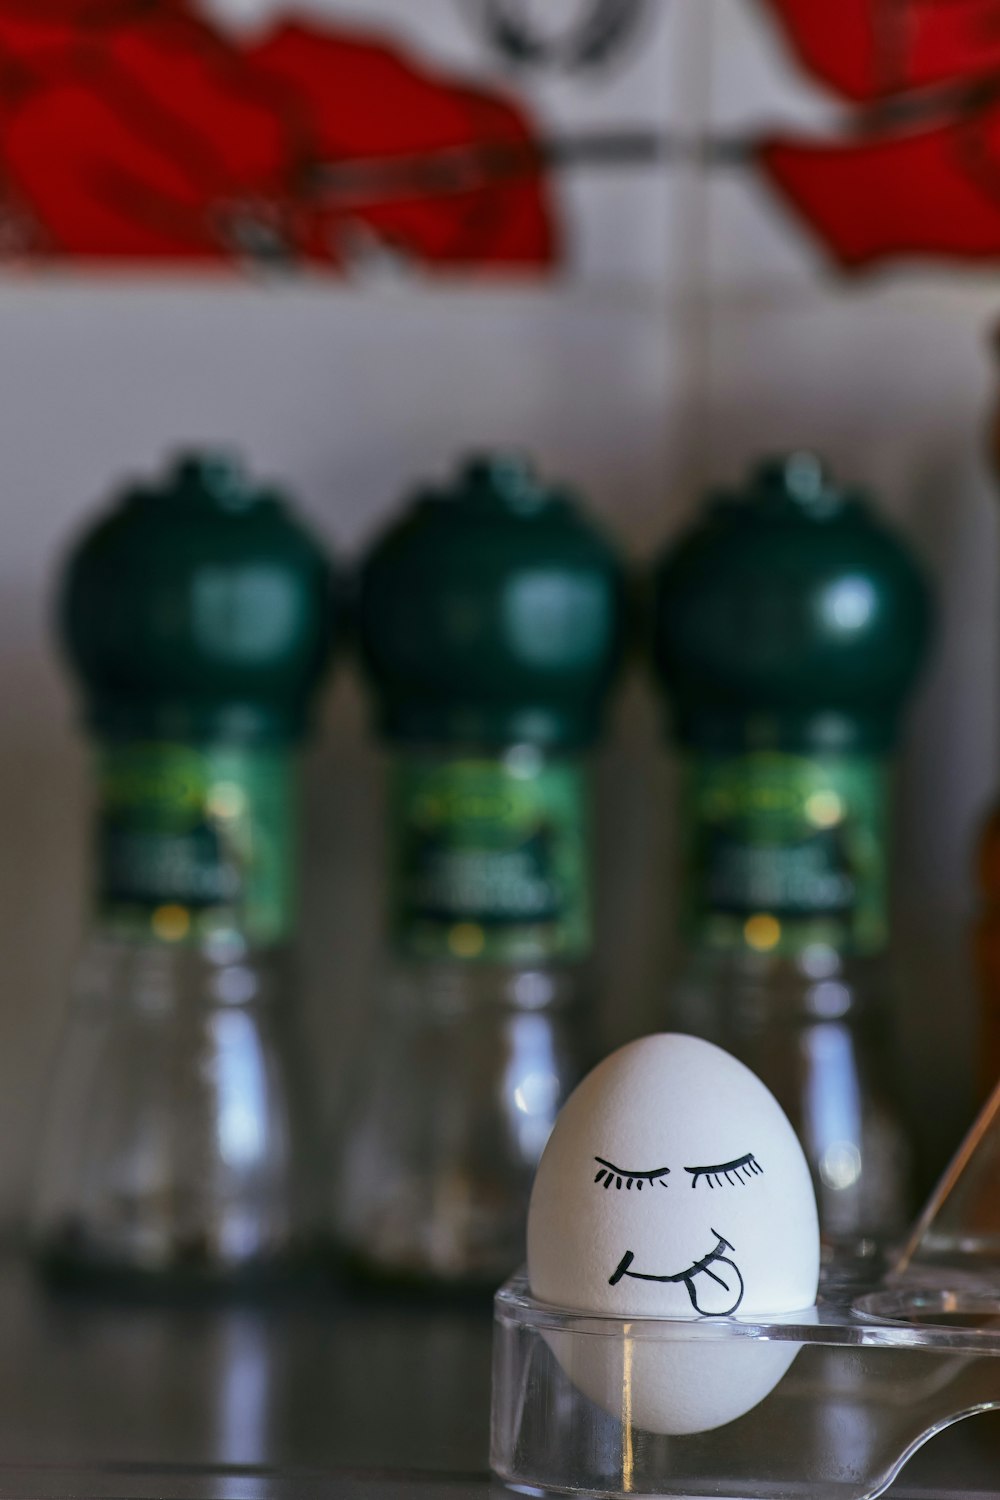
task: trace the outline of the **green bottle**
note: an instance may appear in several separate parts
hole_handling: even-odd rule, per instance
[[[566,493],[545,485],[523,459],[499,453],[470,461],[451,489],[423,494],[377,541],[361,567],[357,599],[359,644],[389,762],[389,956],[354,1104],[343,1129],[336,1215],[338,1240],[351,1258],[369,1272],[396,1278],[494,1285],[523,1257],[523,1220],[532,1173],[559,1107],[589,1059],[585,973],[592,940],[588,751],[595,741],[623,645],[623,575],[614,552]]]
[[[307,1237],[316,1184],[308,1181],[312,1128],[295,1045],[295,987],[289,959],[295,923],[297,753],[332,643],[334,589],[328,562],[277,493],[257,487],[229,460],[201,452],[181,459],[162,485],[128,492],[84,534],[69,558],[61,582],[59,619],[62,641],[79,684],[94,749],[95,797],[93,918],[49,1095],[36,1195],[35,1240],[40,1255],[53,1270],[202,1278],[272,1272],[300,1254]]]
[[[763,463],[741,493],[715,495],[701,518],[668,549],[656,569],[654,647],[682,763],[681,924],[687,959],[673,991],[669,1024],[714,1040],[743,1059],[772,1088],[800,1135],[814,1175],[824,1238],[831,1247],[863,1251],[899,1233],[909,1220],[909,1150],[894,1100],[893,1053],[886,1016],[891,765],[903,706],[925,657],[932,620],[929,591],[907,548],[876,518],[865,495],[835,487],[813,454],[797,453]]]

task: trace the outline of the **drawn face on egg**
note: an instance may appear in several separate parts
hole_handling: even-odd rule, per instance
[[[623,1316],[703,1317],[794,1311],[812,1305],[818,1284],[819,1244],[815,1200],[803,1152],[787,1120],[771,1093],[747,1068],[717,1047],[693,1037],[665,1034],[641,1039],[612,1054],[583,1081],[562,1110],[536,1175],[528,1221],[528,1273],[534,1296],[562,1306]]]
[[[645,1271],[634,1268],[635,1253],[628,1248],[609,1279],[609,1286],[615,1286],[623,1278],[672,1286],[683,1285],[695,1312],[707,1316],[721,1316],[735,1313],[743,1300],[745,1284],[737,1262],[732,1257],[736,1247],[713,1226],[709,1233],[716,1242],[713,1248],[683,1269],[669,1273]],[[751,1152],[729,1162],[683,1169],[692,1175],[691,1188],[696,1189],[700,1180],[712,1188],[747,1182],[762,1171]],[[655,1182],[665,1188],[670,1168],[660,1168],[650,1173],[622,1174],[621,1170],[603,1158],[596,1158],[600,1167],[594,1182],[603,1182],[607,1189],[612,1180],[619,1191],[623,1183],[627,1189],[641,1191],[644,1181]],[[715,1215],[725,1222],[725,1212]]]

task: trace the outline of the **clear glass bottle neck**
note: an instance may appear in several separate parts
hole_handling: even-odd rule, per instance
[[[218,1009],[257,1009],[275,1007],[284,1011],[297,988],[294,955],[287,944],[255,949],[241,943],[207,941],[199,946],[137,941],[99,924],[89,934],[75,969],[73,996],[78,1006],[104,1011],[108,1006],[153,1020],[179,1019]]]
[[[796,954],[760,954],[747,949],[724,952],[695,945],[684,948],[677,970],[676,987],[680,993],[694,996],[702,1007],[707,996],[714,996],[735,1024],[756,1029],[766,1024],[858,1021],[886,998],[892,980],[886,952],[858,957],[819,945]]]

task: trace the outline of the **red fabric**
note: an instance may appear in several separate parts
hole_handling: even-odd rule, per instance
[[[307,214],[310,249],[337,259],[342,232],[349,221],[363,223],[389,243],[418,258],[440,264],[549,264],[557,255],[552,217],[534,138],[521,112],[494,94],[417,71],[401,53],[348,36],[320,35],[299,23],[278,28],[247,55],[257,71],[286,85],[301,103],[310,135],[303,162],[398,165],[424,155],[448,165],[456,153],[469,152],[458,162],[459,186],[445,181],[438,192],[416,185],[391,191],[359,187],[349,206],[338,205],[336,179],[326,193],[318,183],[313,191],[315,205]],[[491,163],[508,148],[512,155],[491,170]]]
[[[1000,256],[1000,107],[995,107],[970,120],[907,136],[840,146],[775,140],[761,148],[763,168],[845,268],[855,268],[900,255],[946,256],[972,260],[994,259]]]
[[[1000,258],[1000,0],[837,0],[829,4],[808,0],[765,0],[781,20],[799,56],[817,77],[848,99],[866,106],[848,140],[817,142],[789,137],[764,142],[758,155],[764,171],[841,265],[852,269],[903,255],[975,260]]]
[[[859,102],[873,102],[916,89],[989,75],[1000,70],[1000,0],[763,0],[769,9],[778,16],[794,49],[811,73],[847,98]]]
[[[232,255],[226,219],[250,205],[285,195],[292,136],[273,86],[254,77],[243,61],[208,28],[182,13],[146,7],[111,27],[89,26],[76,34],[72,47],[25,49],[19,60],[29,79],[0,107],[0,148],[8,186],[32,212],[50,252],[107,257],[178,257],[218,260]]]
[[[227,260],[263,230],[286,254],[342,266],[345,235],[357,223],[426,264],[551,266],[556,256],[553,216],[534,136],[522,112],[498,95],[426,70],[383,41],[301,23],[282,27],[255,45],[241,45],[191,14],[181,0],[64,0],[0,0],[0,159],[8,219],[32,224],[32,248],[56,255]],[[393,160],[398,164],[457,149],[470,176],[440,192],[425,180],[378,179],[368,193],[339,194],[336,167]],[[498,176],[483,169],[475,154],[500,149],[520,152],[515,174],[507,157]]]
[[[73,66],[72,57],[78,50],[84,55],[112,35],[117,27],[141,24],[150,20],[183,13],[186,0],[94,0],[0,0],[0,79],[11,66],[21,66],[41,82],[55,69],[62,73]]]

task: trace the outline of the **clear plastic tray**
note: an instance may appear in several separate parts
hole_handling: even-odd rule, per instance
[[[495,1298],[491,1465],[498,1478],[519,1489],[590,1494],[736,1497],[740,1500],[868,1500],[888,1487],[911,1455],[934,1434],[964,1417],[1000,1406],[1000,1290],[997,1282],[956,1273],[921,1274],[864,1291],[846,1282],[823,1287],[817,1306],[803,1313],[770,1318],[693,1320],[617,1319],[562,1310],[534,1301],[522,1274],[507,1282]],[[719,1393],[750,1410],[706,1431],[677,1430],[697,1423],[699,1408],[720,1415]]]

